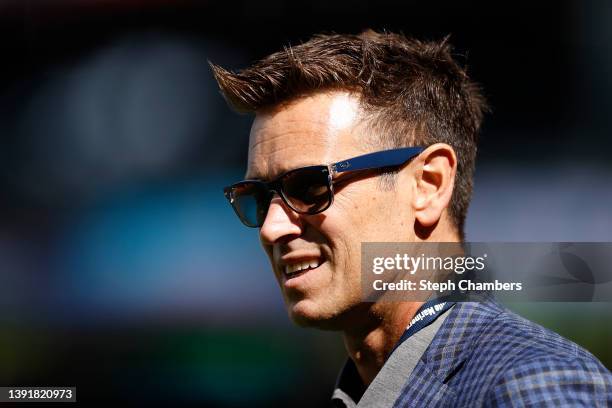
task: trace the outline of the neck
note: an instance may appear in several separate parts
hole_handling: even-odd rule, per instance
[[[344,343],[350,357],[353,361],[366,388],[371,383],[382,367],[387,357],[403,333],[416,312],[423,303],[419,302],[387,302],[389,303],[374,304],[368,311],[367,324],[359,327],[352,327],[344,332]]]

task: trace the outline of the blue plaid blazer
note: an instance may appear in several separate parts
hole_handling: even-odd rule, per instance
[[[479,407],[483,406],[534,407],[544,406],[565,407],[612,407],[612,374],[589,352],[559,335],[513,313],[491,299],[481,302],[459,303],[452,309],[412,373],[395,403],[394,407]]]

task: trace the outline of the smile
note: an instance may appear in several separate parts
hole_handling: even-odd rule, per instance
[[[303,272],[317,268],[322,262],[318,260],[311,260],[307,261],[297,262],[296,263],[285,265],[284,272],[286,276],[292,276],[297,274]]]

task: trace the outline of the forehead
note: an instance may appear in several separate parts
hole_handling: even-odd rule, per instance
[[[348,158],[353,154],[359,154],[363,151],[360,147],[358,130],[360,126],[360,110],[358,97],[347,92],[319,93],[305,97],[270,111],[258,112],[251,128],[247,172],[247,178],[271,179],[285,171],[304,166],[330,163]]]

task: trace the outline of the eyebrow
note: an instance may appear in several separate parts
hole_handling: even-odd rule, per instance
[[[249,177],[249,172],[247,169],[247,171],[244,175],[244,180],[258,180],[263,181],[266,179],[263,177],[259,174],[255,173],[254,175],[250,176]]]
[[[245,176],[245,180],[271,181],[275,180],[290,171],[304,168],[313,166],[317,166],[321,165],[326,166],[327,164],[307,164],[296,167],[290,168],[283,167],[280,171],[276,172],[273,177],[263,177],[257,174],[247,178],[248,172]]]
[[[244,180],[254,180],[265,181],[269,180],[268,178],[264,177],[261,175],[256,173],[256,174],[249,176],[249,173],[247,172],[244,177]],[[283,174],[283,172],[282,172],[278,174]]]

